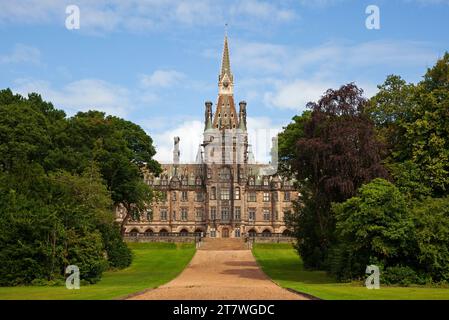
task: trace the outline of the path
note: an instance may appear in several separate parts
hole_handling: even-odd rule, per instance
[[[307,298],[284,289],[278,286],[269,279],[259,268],[250,250],[246,250],[243,243],[237,239],[210,239],[198,250],[190,263],[178,277],[168,283],[157,288],[132,297],[129,299],[144,300],[248,300],[303,300]]]

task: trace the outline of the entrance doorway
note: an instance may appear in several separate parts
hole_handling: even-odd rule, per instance
[[[229,229],[227,228],[223,228],[222,231],[222,237],[225,238],[229,238]]]

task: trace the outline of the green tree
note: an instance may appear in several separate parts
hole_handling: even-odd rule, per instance
[[[311,115],[311,110],[306,110],[301,115],[297,115],[292,118],[293,121],[285,127],[284,127],[282,132],[278,136],[278,148],[279,168],[279,172],[284,175],[292,177],[296,176],[297,173],[292,171],[293,166],[292,163],[295,159],[297,152],[296,144],[300,139],[304,137],[304,126],[307,121],[310,121]]]
[[[417,244],[416,259],[418,262],[418,269],[424,273],[431,277],[432,281],[437,282],[449,282],[449,197],[443,198],[428,198],[415,204],[412,210],[412,214],[415,222],[415,236]]]
[[[364,185],[358,190],[357,195],[341,203],[334,203],[332,209],[335,214],[336,224],[336,244],[331,251],[329,259],[330,271],[335,274],[341,279],[356,279],[364,276],[366,266],[372,264],[378,265],[384,268],[413,262],[410,258],[415,248],[413,236],[413,220],[408,212],[407,203],[405,198],[398,188],[388,181],[381,179],[375,179],[371,182]]]
[[[396,181],[408,185],[421,185],[413,196],[424,196],[428,194],[428,187],[433,196],[440,197],[448,194],[449,180],[449,115],[447,111],[449,107],[449,53],[447,53],[424,75],[424,80],[416,85],[406,84],[399,76],[389,76],[383,85],[379,86],[379,92],[371,100],[370,106],[367,111],[375,123],[380,137],[387,145],[389,151],[386,158],[387,165]],[[407,182],[406,177],[412,179]]]

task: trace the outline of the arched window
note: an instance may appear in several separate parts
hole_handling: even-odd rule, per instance
[[[164,237],[169,235],[168,231],[165,229],[161,229],[159,232],[159,236],[163,236]]]
[[[250,177],[248,183],[250,186],[254,186],[255,185],[255,181],[254,177]]]
[[[147,229],[144,234],[146,236],[154,236],[154,233],[152,229]]]
[[[271,237],[272,234],[270,230],[269,229],[265,229],[262,233],[262,236],[265,237]]]
[[[253,237],[252,238],[257,236],[257,233],[255,229],[250,229],[248,232],[249,237]]]
[[[188,230],[184,229],[183,228],[180,232],[180,236],[184,236],[182,237],[188,236],[188,232],[189,234]]]
[[[287,229],[283,231],[282,236],[287,237],[291,237],[293,235],[291,231]]]
[[[132,229],[129,233],[130,236],[134,237],[138,236],[139,232],[137,229]]]

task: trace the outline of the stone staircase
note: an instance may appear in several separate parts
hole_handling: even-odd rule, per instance
[[[198,249],[201,250],[217,250],[221,251],[226,250],[248,250],[247,244],[245,243],[243,239],[239,238],[203,238],[201,242],[201,244]]]

